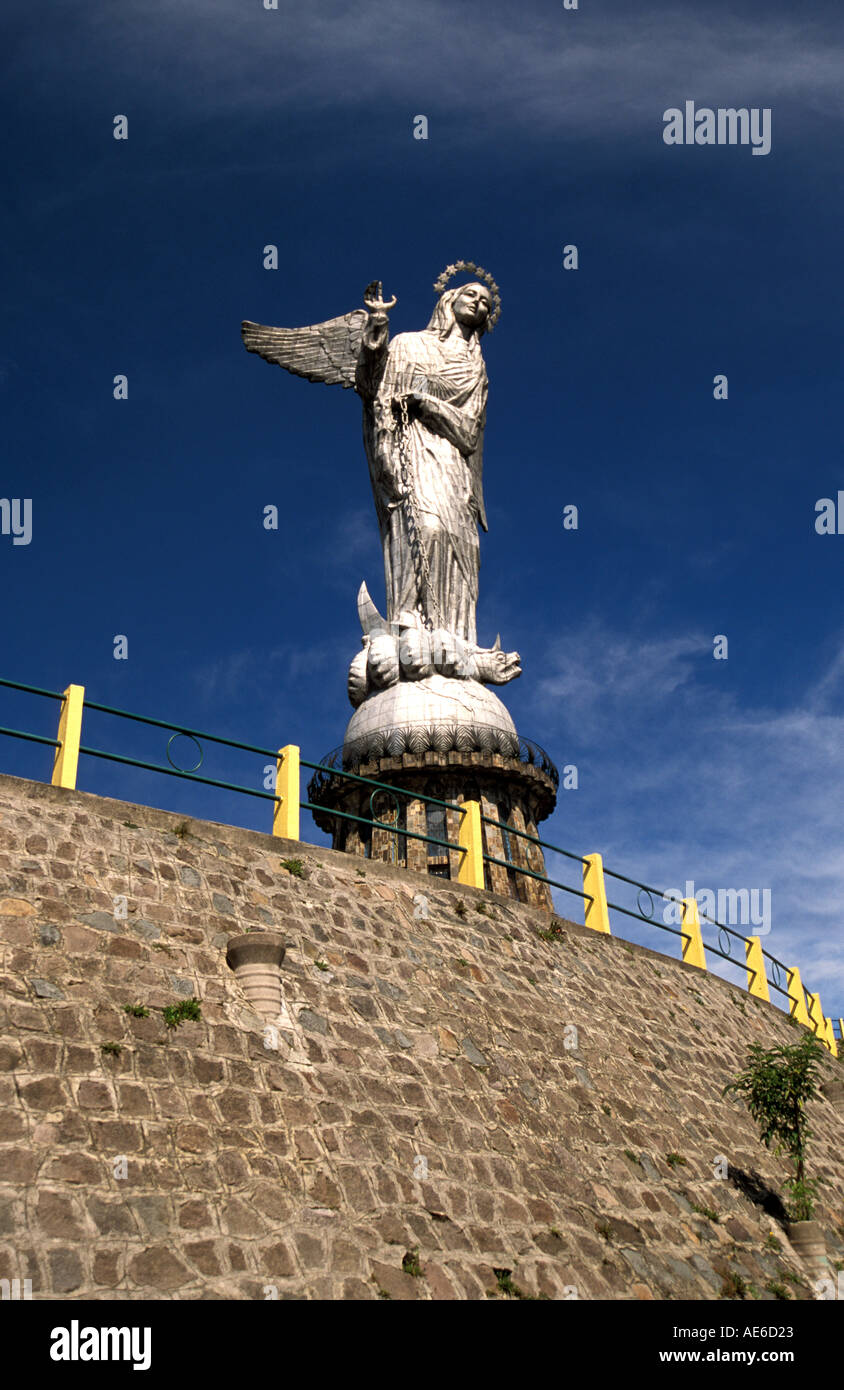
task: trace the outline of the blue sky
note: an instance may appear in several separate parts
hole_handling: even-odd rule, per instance
[[[478,635],[521,651],[525,675],[502,692],[521,732],[580,773],[544,830],[549,840],[659,885],[772,890],[772,926],[765,948],[801,969],[831,1015],[843,1014],[844,630],[840,600],[844,537],[815,534],[815,503],[840,487],[842,23],[835,4],[628,4],[490,3],[322,2],[263,10],[260,0],[70,3],[47,17],[12,4],[2,110],[12,191],[2,213],[5,332],[0,343],[0,385],[7,428],[0,497],[33,498],[33,540],[23,547],[0,535],[5,677],[55,689],[83,682],[91,699],[271,747],[293,740],[314,760],[343,741],[346,667],[360,644],[354,599],[362,578],[380,601],[382,565],[354,394],[288,377],[242,350],[240,319],[297,326],[353,310],[374,277],[398,298],[392,332],[425,326],[441,269],[460,256],[484,264],[502,287],[502,321],[483,345],[491,384],[484,464],[490,531],[483,539]],[[88,759],[80,787],[230,822],[265,825],[265,806]],[[662,142],[663,111],[692,99],[700,106],[770,107],[772,152],[755,158],[748,147],[671,147]],[[94,745],[162,760],[163,738],[92,714],[85,735]],[[41,702],[0,691],[0,723],[48,733],[53,715]],[[46,778],[47,752],[3,739],[0,768]],[[261,761],[208,753],[203,772],[260,786]],[[279,245],[279,270],[262,269],[264,245]],[[282,512],[277,533],[260,525],[266,504]],[[563,506],[579,506],[579,530],[562,529]],[[581,268],[564,271],[562,246],[575,243]],[[414,115],[428,115],[429,140],[412,139]],[[114,115],[128,115],[129,140],[112,139]],[[128,375],[129,400],[112,399],[115,374]],[[114,635],[128,636],[129,660],[112,659]],[[729,660],[712,659],[715,635],[729,637]],[[728,375],[729,399],[713,400],[715,374]],[[636,938],[669,950],[661,933]]]

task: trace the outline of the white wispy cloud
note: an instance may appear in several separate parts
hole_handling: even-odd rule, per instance
[[[12,78],[37,84],[60,81],[70,67],[81,97],[88,79],[101,83],[104,73],[115,96],[129,80],[133,94],[167,91],[168,108],[240,112],[311,111],[386,103],[465,115],[464,136],[473,127],[529,127],[536,136],[614,127],[623,136],[634,126],[653,125],[655,111],[689,96],[703,103],[770,105],[778,100],[800,103],[831,118],[842,116],[841,57],[833,28],[795,13],[773,15],[766,6],[753,18],[676,5],[635,14],[603,10],[600,22],[585,13],[567,14],[559,6],[464,4],[457,12],[451,0],[430,0],[425,5],[369,0],[353,5],[337,0],[292,7],[282,0],[276,12],[228,0],[124,0],[119,7],[106,3],[77,5],[53,45],[39,23],[19,40]]]
[[[691,878],[697,889],[770,888],[772,895],[772,928],[763,945],[787,964],[798,964],[811,987],[821,990],[825,1011],[844,1012],[844,934],[840,920],[844,895],[844,720],[836,703],[844,662],[844,638],[821,674],[790,707],[762,706],[748,706],[728,686],[712,683],[712,641],[696,634],[658,638],[616,633],[592,621],[547,652],[548,673],[537,685],[533,726],[547,732],[547,742],[579,751],[566,757],[580,766],[580,790],[561,794],[552,840],[576,851],[601,850],[610,867],[659,886],[681,888]]]
[[[348,663],[348,642],[329,636],[308,642],[286,643],[267,648],[250,647],[198,666],[192,673],[192,679],[205,705],[217,709],[248,697],[252,705],[280,711],[301,700],[300,682],[308,682],[311,692],[315,687],[315,678],[331,674],[333,679]]]

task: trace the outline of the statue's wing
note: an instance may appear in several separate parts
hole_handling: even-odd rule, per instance
[[[341,385],[347,389],[355,385],[355,372],[363,331],[368,315],[366,310],[361,309],[319,324],[293,329],[264,326],[247,320],[242,323],[242,337],[247,350],[261,356],[266,360],[308,380]]]

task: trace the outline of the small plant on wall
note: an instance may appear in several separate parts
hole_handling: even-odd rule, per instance
[[[816,1181],[805,1178],[805,1162],[807,1147],[812,1134],[808,1124],[805,1107],[818,1093],[817,1065],[825,1050],[814,1034],[807,1034],[799,1043],[779,1046],[766,1050],[756,1043],[750,1047],[743,1071],[724,1088],[724,1094],[732,1092],[742,1096],[751,1115],[758,1125],[762,1142],[778,1154],[786,1154],[794,1171],[785,1184],[790,1193],[789,1214],[792,1221],[810,1221],[813,1215]]]
[[[124,1004],[124,1012],[131,1016],[139,1018],[144,1018],[149,1016],[149,1010],[141,1004]]]
[[[162,1011],[165,1024],[170,1030],[179,1027],[184,1020],[198,1021],[201,1017],[201,1010],[200,1001],[194,997],[186,1000],[181,1000],[177,1004],[164,1007]]]

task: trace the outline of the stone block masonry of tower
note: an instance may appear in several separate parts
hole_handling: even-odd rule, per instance
[[[311,804],[340,810],[345,815],[332,817],[330,810],[314,811],[314,820],[330,836],[334,849],[457,881],[460,856],[458,844],[460,807],[466,799],[478,802],[481,812],[486,888],[491,892],[552,911],[553,905],[542,847],[537,843],[539,823],[552,814],[556,801],[556,769],[531,765],[493,752],[420,752],[351,763],[358,775],[402,790],[394,793],[321,770],[314,775],[308,791]]]

